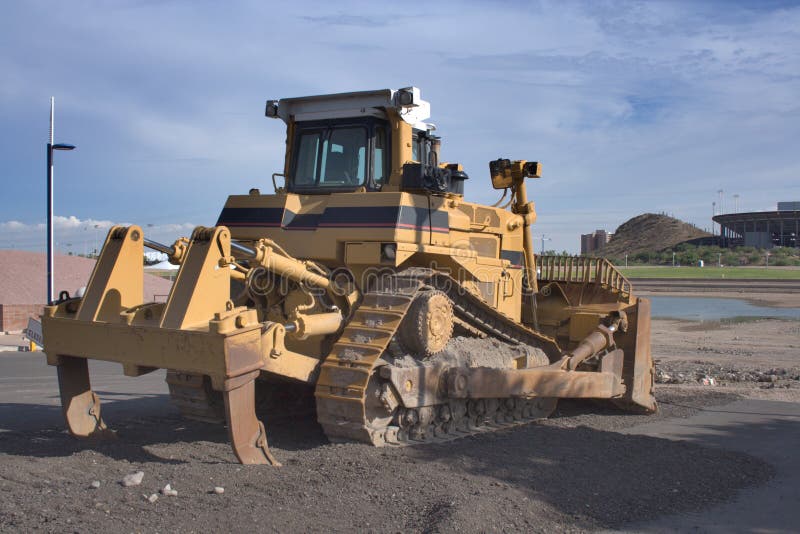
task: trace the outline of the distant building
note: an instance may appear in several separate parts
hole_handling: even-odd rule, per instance
[[[791,201],[787,202],[777,202],[777,211],[800,211],[800,201]]]
[[[721,231],[720,240],[723,246],[751,246],[761,248],[770,248],[774,246],[793,247],[800,247],[800,204],[799,200],[789,202],[778,202],[776,211],[733,213],[716,215],[713,220],[720,224]]]
[[[614,234],[609,233],[604,230],[597,230],[590,234],[581,234],[581,254],[589,254],[601,252]]]

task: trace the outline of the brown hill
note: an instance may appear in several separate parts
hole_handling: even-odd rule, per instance
[[[664,215],[646,213],[630,219],[618,227],[611,240],[606,246],[602,254],[609,257],[620,257],[626,254],[631,255],[641,252],[658,251],[670,248],[684,242],[699,238],[710,237],[710,234],[690,224],[675,218]]]

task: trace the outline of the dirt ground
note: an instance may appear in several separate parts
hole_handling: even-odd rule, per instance
[[[679,382],[657,384],[660,413],[650,416],[627,414],[601,404],[562,401],[556,413],[547,421],[445,443],[399,448],[372,448],[361,444],[329,444],[312,417],[298,421],[265,417],[271,445],[283,468],[235,465],[223,427],[181,420],[163,394],[106,403],[108,416],[123,412],[136,414],[114,422],[119,438],[112,441],[78,441],[65,434],[58,409],[52,402],[0,405],[0,513],[0,531],[92,532],[97,531],[308,531],[441,532],[474,531],[579,532],[618,527],[675,512],[696,512],[734,497],[742,488],[762,485],[774,475],[775,467],[752,456],[678,441],[618,433],[622,429],[663,418],[688,417],[704,407],[724,404],[744,396],[800,402],[800,323],[771,320],[734,324],[656,320],[653,324],[653,346],[661,374],[685,375]],[[699,383],[717,367],[741,380],[716,378],[714,387]],[[119,483],[126,474],[144,471],[142,485],[125,488]],[[179,492],[177,496],[145,500],[168,483]],[[31,428],[25,417],[49,422]],[[226,489],[220,496],[211,492],[216,485]]]
[[[800,322],[788,320],[759,320],[740,322],[694,322],[664,319],[653,321],[652,340],[657,370],[656,381],[663,384],[681,384],[697,386],[706,378],[711,378],[717,390],[740,394],[752,398],[800,402]]]

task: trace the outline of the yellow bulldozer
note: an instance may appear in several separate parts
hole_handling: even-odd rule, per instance
[[[467,202],[462,194],[468,177],[460,164],[440,161],[441,140],[429,122],[430,106],[415,87],[267,100],[266,116],[286,123],[286,152],[283,172],[272,175],[273,195],[254,190],[228,198],[214,227],[197,227],[190,236],[167,246],[147,239],[140,226],[111,227],[83,297],[62,299],[44,308],[43,331],[47,362],[57,368],[63,412],[70,432],[79,438],[109,434],[88,374],[87,359],[120,362],[126,375],[134,377],[165,368],[172,399],[186,417],[225,422],[235,456],[244,464],[279,464],[268,447],[265,428],[258,415],[266,405],[268,418],[302,400],[314,402],[317,419],[329,439],[358,441],[378,446],[447,440],[549,417],[560,398],[606,399],[622,407],[645,412],[655,411],[649,301],[635,296],[627,279],[607,261],[596,257],[535,257],[530,230],[537,214],[527,195],[526,180],[541,176],[539,162],[500,159],[489,162],[491,185],[503,196],[493,207]],[[143,256],[145,246],[163,252],[180,268],[166,302],[143,302]]]

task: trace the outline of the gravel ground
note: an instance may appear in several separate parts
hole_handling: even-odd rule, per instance
[[[140,416],[114,422],[120,438],[110,441],[78,441],[55,425],[37,430],[0,432],[0,531],[207,531],[212,530],[430,532],[481,531],[581,532],[614,527],[671,513],[698,511],[733,498],[740,489],[763,484],[774,475],[776,467],[749,455],[658,438],[622,434],[616,431],[661,418],[688,417],[703,407],[724,404],[743,396],[772,396],[800,391],[800,387],[763,390],[764,382],[741,381],[729,386],[703,386],[690,380],[680,384],[658,384],[659,414],[649,416],[627,414],[600,403],[562,401],[556,413],[547,421],[441,444],[381,449],[355,444],[329,444],[312,418],[293,421],[266,419],[270,443],[283,468],[235,465],[224,427],[180,420],[163,396],[115,401],[119,410],[142,408]],[[685,366],[687,374],[715,365],[737,369],[742,365],[770,370],[758,349],[757,331],[771,332],[768,345],[790,345],[797,340],[794,327],[778,320],[742,327],[735,341],[724,326],[701,331],[683,323],[654,320],[654,352],[661,365]],[[19,405],[55,422],[58,408],[41,405]],[[124,476],[138,471],[145,472],[141,486],[123,487],[120,483]],[[778,365],[788,369],[796,351],[777,352]],[[169,483],[179,494],[146,500]],[[701,346],[714,347],[714,352],[698,351]],[[224,487],[224,494],[214,494],[214,487]]]
[[[768,464],[743,454],[708,449],[686,443],[612,432],[657,417],[684,417],[696,412],[696,406],[723,403],[735,397],[712,391],[682,391],[671,388],[659,390],[663,410],[656,416],[631,416],[600,405],[564,401],[556,414],[545,422],[443,444],[384,449],[352,444],[329,444],[313,421],[267,423],[272,446],[285,467],[242,467],[233,463],[223,427],[183,421],[176,416],[155,416],[122,422],[117,441],[77,441],[59,429],[0,433],[0,528],[4,531],[121,531],[214,530],[335,531],[372,530],[378,532],[419,531],[582,531],[618,525],[671,512],[695,510],[733,496],[738,489],[765,482],[774,472]],[[141,486],[122,487],[123,476],[141,470],[145,473]],[[179,494],[175,497],[162,496],[152,503],[145,499],[169,483]],[[226,489],[223,495],[211,493],[216,485]],[[99,489],[91,488],[92,481],[100,481]]]

